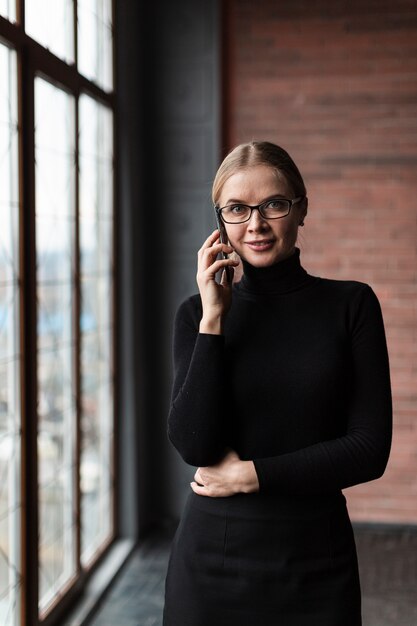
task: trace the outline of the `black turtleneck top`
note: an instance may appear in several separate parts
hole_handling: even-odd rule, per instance
[[[243,460],[254,460],[261,492],[304,495],[333,493],[350,486],[380,477],[385,470],[391,445],[392,409],[389,364],[383,320],[378,299],[370,286],[362,282],[325,279],[309,275],[300,264],[300,251],[298,247],[291,256],[268,268],[255,268],[244,261],[244,274],[240,282],[233,286],[232,306],[226,317],[223,336],[199,333],[202,308],[200,296],[195,294],[183,302],[177,311],[174,329],[174,359],[175,375],[168,424],[169,438],[187,463],[196,466],[205,466],[217,463],[228,448],[234,449]]]

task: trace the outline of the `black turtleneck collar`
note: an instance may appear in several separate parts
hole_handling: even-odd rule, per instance
[[[317,278],[308,274],[305,269],[301,266],[300,259],[300,250],[297,246],[292,255],[285,259],[271,266],[259,268],[249,264],[248,262],[242,259],[244,273],[238,286],[239,290],[252,293],[261,294],[282,294],[297,290],[308,285],[317,280]]]

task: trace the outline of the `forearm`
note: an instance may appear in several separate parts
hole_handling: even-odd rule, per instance
[[[233,248],[221,242],[217,228],[206,240],[198,252],[197,281],[200,293],[199,302],[195,299],[188,299],[178,310],[175,323],[174,340],[174,361],[176,365],[176,372],[173,391],[173,399],[168,420],[168,434],[171,441],[188,464],[195,465],[209,465],[217,462],[224,453],[226,441],[224,389],[225,382],[223,322],[232,302],[232,284],[226,278],[226,266],[231,273],[233,266],[238,264],[237,260],[226,258],[218,259],[219,254],[230,254]],[[216,283],[216,273],[222,270],[222,279]]]
[[[227,430],[225,422],[223,392],[225,379],[224,372],[224,339],[221,335],[204,334],[200,333],[197,337],[187,372],[184,377],[179,372],[182,382],[181,386],[177,380],[174,386],[174,393],[168,418],[168,436],[185,461],[191,465],[200,466],[215,464],[224,454],[226,444]]]
[[[274,457],[255,459],[254,463],[258,477],[261,491],[289,494],[323,494],[333,492],[381,477],[385,470],[389,455],[391,442],[391,414],[388,406],[387,411],[381,418],[381,426],[377,434],[358,431],[337,439],[316,444],[300,450]]]

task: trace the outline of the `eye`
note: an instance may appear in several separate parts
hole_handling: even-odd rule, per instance
[[[273,199],[266,203],[266,207],[267,209],[280,210],[285,208],[286,210],[287,205],[287,201],[282,199]]]
[[[245,205],[235,204],[237,205],[232,205],[228,207],[226,209],[228,213],[231,213],[237,215],[244,213],[245,213],[246,209]]]

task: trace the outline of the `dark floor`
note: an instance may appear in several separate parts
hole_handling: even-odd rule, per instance
[[[417,529],[357,526],[355,530],[361,576],[363,603],[363,626],[417,626]],[[91,622],[89,626],[161,626],[164,588],[164,580],[172,533],[166,532],[150,537],[131,557],[104,602],[100,610]]]

